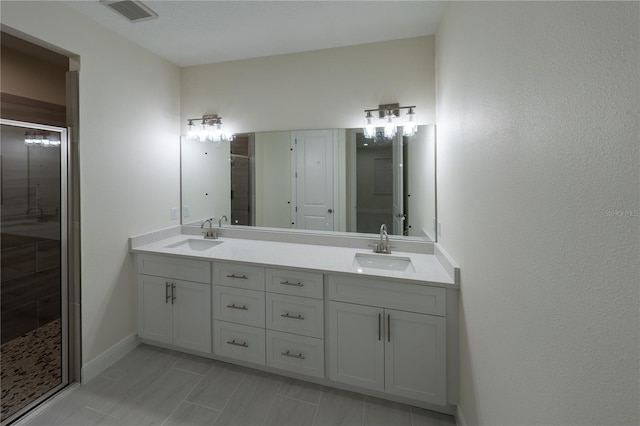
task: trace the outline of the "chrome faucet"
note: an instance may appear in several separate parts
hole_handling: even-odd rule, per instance
[[[386,224],[382,224],[380,228],[380,239],[379,244],[373,245],[373,249],[374,253],[390,254],[391,252],[390,248],[395,247],[390,245],[389,244],[389,239]]]
[[[213,218],[208,218],[210,219],[205,219],[201,224],[201,231],[204,235],[205,240],[206,239],[217,239],[217,236],[215,232],[212,228],[212,222]],[[209,229],[207,230],[204,229],[204,225],[208,222],[209,224]]]
[[[222,215],[219,219],[219,228],[223,227],[222,226],[222,221],[224,218],[224,221],[228,223],[228,219],[226,215]]]

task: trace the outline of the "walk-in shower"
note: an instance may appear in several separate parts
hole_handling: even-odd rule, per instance
[[[62,128],[0,119],[1,128],[0,153],[0,173],[1,313],[0,355],[1,379],[1,419],[3,426],[68,384],[68,349],[67,222],[67,131]]]

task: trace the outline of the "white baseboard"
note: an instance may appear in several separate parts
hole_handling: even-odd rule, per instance
[[[463,413],[459,405],[457,405],[456,413],[455,414],[456,422],[457,426],[468,426],[468,425],[465,418]]]
[[[81,382],[85,383],[96,377],[106,369],[140,344],[139,339],[136,333],[133,333],[111,347],[97,357],[83,365],[81,372]]]

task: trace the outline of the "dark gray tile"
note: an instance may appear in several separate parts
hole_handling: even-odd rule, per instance
[[[402,404],[377,398],[365,397],[364,426],[386,426],[390,425],[399,426],[412,426],[411,412],[409,406]]]
[[[213,425],[216,419],[219,415],[220,411],[204,407],[187,402],[183,402],[171,415],[163,424],[163,426],[208,426]]]
[[[60,294],[56,294],[37,300],[38,326],[41,326],[61,317],[61,303]]]
[[[60,266],[60,241],[54,240],[48,240],[37,244],[37,267],[39,271],[50,268]]]
[[[0,328],[2,337],[1,338],[3,344],[37,328],[37,305],[35,301],[23,305],[8,311],[2,312],[0,320],[1,324]]]
[[[218,410],[222,410],[225,406],[242,381],[246,373],[246,369],[229,364],[215,362],[209,369],[201,381],[185,400],[191,402],[207,407]]]
[[[313,423],[317,406],[313,404],[292,399],[281,396],[277,396],[273,405],[264,424],[267,426],[311,426]]]
[[[37,274],[30,274],[19,278],[9,280],[2,276],[2,283],[0,287],[1,303],[0,305],[3,312],[33,301],[37,298],[36,291],[36,285],[33,284],[38,278]]]
[[[339,425],[350,426],[358,425],[359,426],[363,425],[364,405],[364,396],[359,394],[353,393],[331,388],[326,388],[321,396],[314,424],[318,426],[335,426]]]
[[[262,425],[269,413],[281,384],[281,378],[275,375],[252,371],[246,374],[242,382],[216,421],[216,425]]]
[[[316,384],[290,378],[285,378],[279,391],[279,394],[285,396],[309,403],[316,404],[320,401],[320,397],[323,391],[324,387]]]
[[[36,272],[36,247],[34,243],[29,245],[9,248],[2,250],[2,267],[0,273],[3,280],[11,280],[23,276],[31,274]]]
[[[456,426],[455,416],[444,414],[420,408],[414,407],[410,407],[412,419],[413,426]]]

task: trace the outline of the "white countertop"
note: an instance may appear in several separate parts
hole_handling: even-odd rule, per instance
[[[427,254],[394,251],[391,255],[379,254],[375,256],[388,256],[410,258],[415,271],[395,271],[380,269],[359,268],[353,265],[355,253],[373,254],[371,250],[354,248],[247,239],[222,237],[216,240],[208,240],[222,243],[210,249],[200,251],[190,249],[186,246],[172,248],[166,247],[188,239],[204,239],[200,236],[180,234],[169,236],[165,235],[154,241],[131,238],[131,252],[138,253],[168,255],[210,261],[222,261],[247,263],[262,266],[269,266],[310,270],[326,273],[336,273],[385,278],[391,278],[418,284],[457,288],[460,287],[434,254]]]

